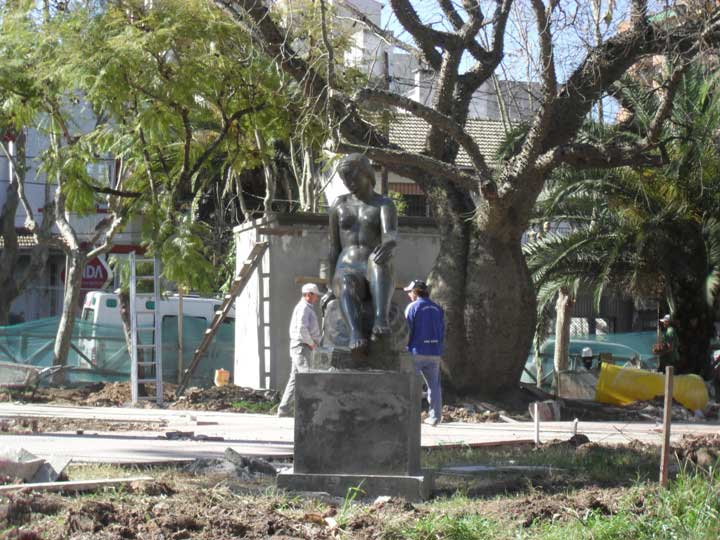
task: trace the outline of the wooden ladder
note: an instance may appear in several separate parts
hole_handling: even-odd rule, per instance
[[[269,246],[269,242],[258,242],[253,248],[234,279],[228,292],[224,297],[221,307],[216,311],[213,319],[206,331],[200,344],[194,353],[194,355],[188,367],[184,372],[183,377],[176,390],[176,397],[179,397],[183,393],[203,355],[206,351],[233,305],[236,298],[243,290],[249,281],[253,272],[258,265]]]

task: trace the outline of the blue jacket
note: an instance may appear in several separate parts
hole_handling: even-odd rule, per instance
[[[441,356],[443,351],[444,333],[444,313],[442,308],[427,298],[420,297],[406,307],[405,314],[409,326],[410,336],[408,350],[413,354],[436,356]]]

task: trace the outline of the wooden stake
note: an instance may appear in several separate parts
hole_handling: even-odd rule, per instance
[[[88,491],[92,491],[107,487],[112,487],[122,485],[127,485],[136,482],[148,482],[153,480],[153,477],[142,476],[144,477],[136,477],[113,479],[105,479],[74,481],[67,481],[36,483],[19,484],[0,486],[0,495],[20,491],[63,491],[67,492]]]
[[[668,483],[668,456],[670,448],[671,423],[673,391],[673,377],[674,369],[671,365],[666,367],[665,386],[664,413],[663,418],[663,441],[661,453],[660,474],[660,484],[665,488]]]

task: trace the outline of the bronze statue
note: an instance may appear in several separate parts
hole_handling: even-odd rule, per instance
[[[389,313],[394,284],[393,256],[397,241],[397,212],[392,199],[374,192],[375,175],[368,158],[361,154],[349,154],[338,165],[338,173],[350,193],[339,197],[330,209],[329,218],[330,231],[329,276],[330,290],[323,299],[323,307],[334,298],[338,298],[342,312],[350,331],[349,348],[353,351],[366,351],[370,337],[374,339],[390,334]],[[374,319],[370,336],[363,333],[363,304],[371,298]]]

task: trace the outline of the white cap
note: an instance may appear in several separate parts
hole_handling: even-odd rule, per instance
[[[320,291],[317,285],[313,283],[308,283],[302,286],[302,292],[303,296],[305,294],[312,293],[319,296],[321,295]]]
[[[671,317],[670,314],[666,314],[660,321],[669,323],[671,321]]]
[[[581,357],[591,357],[593,356],[593,352],[591,348],[589,347],[584,347],[581,352]]]

